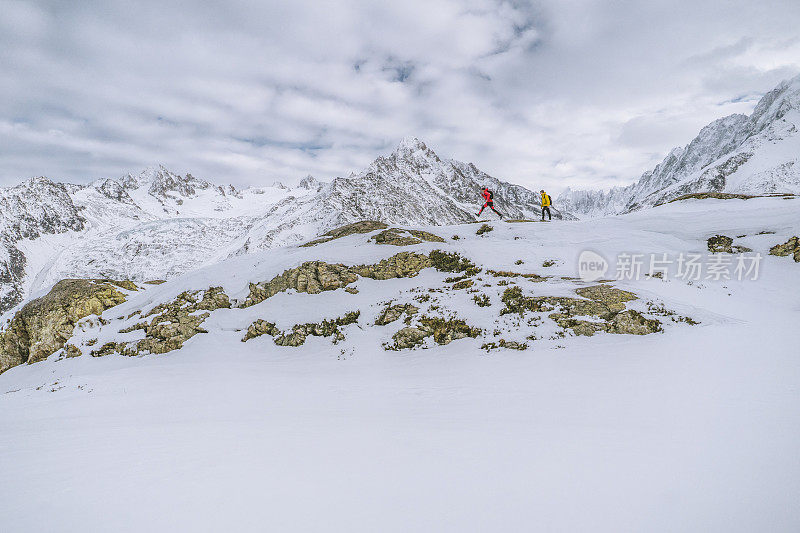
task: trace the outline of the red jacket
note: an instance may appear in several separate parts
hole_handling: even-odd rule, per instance
[[[489,190],[485,188],[484,188],[482,192],[482,194],[486,202],[488,202],[492,201],[492,196]]]

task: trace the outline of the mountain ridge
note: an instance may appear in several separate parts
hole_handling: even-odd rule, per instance
[[[720,118],[706,125],[690,143],[683,147],[674,148],[656,167],[642,174],[636,182],[624,187],[615,187],[607,191],[566,189],[557,199],[556,203],[572,213],[588,216],[600,216],[625,213],[660,204],[686,194],[705,192],[748,193],[800,193],[800,136],[797,131],[800,124],[800,74],[792,79],[783,81],[761,98],[750,115],[734,114]]]
[[[62,184],[40,176],[0,191],[0,313],[12,308],[24,298],[65,278],[108,278],[141,281],[169,278],[223,259],[275,247],[303,242],[338,226],[365,219],[408,225],[440,225],[473,222],[480,202],[480,187],[492,187],[500,210],[512,218],[529,218],[540,214],[537,194],[520,186],[501,181],[477,169],[474,165],[441,158],[416,137],[404,138],[392,153],[377,158],[364,170],[323,183],[309,174],[293,188],[277,182],[267,187],[252,187],[240,190],[230,185],[220,185],[188,174],[181,176],[160,165],[116,179],[103,177],[86,185]]]

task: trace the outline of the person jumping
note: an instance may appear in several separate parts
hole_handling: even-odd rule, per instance
[[[550,196],[543,190],[540,191],[541,194],[542,220],[543,222],[545,219],[545,211],[551,221],[552,217],[550,209],[551,204],[552,204]]]
[[[493,201],[493,195],[491,191],[485,186],[482,191],[482,195],[485,200],[485,202],[476,216],[480,216],[482,212],[487,206],[490,208],[502,219],[503,215],[494,208]]]

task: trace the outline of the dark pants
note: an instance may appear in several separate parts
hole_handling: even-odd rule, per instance
[[[549,220],[552,220],[552,217],[549,206],[543,206],[542,209],[542,220],[545,220],[545,212],[546,212],[549,218]]]
[[[494,207],[493,205],[493,201],[487,201],[481,208],[478,214],[479,217],[482,212],[487,206],[500,216],[502,219],[502,214],[497,211]]]

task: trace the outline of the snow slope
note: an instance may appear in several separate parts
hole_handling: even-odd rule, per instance
[[[86,186],[53,183],[45,178],[36,178],[14,188],[0,189],[0,245],[0,312],[7,310],[29,295],[48,288],[58,280],[69,277],[95,277],[124,278],[139,281],[168,278],[229,257],[306,241],[335,227],[367,218],[393,223],[442,225],[472,221],[480,203],[480,189],[487,184],[494,191],[498,209],[513,219],[539,216],[538,195],[524,188],[497,180],[469,164],[441,159],[418,139],[406,138],[391,155],[379,158],[362,172],[323,183],[309,175],[291,190],[277,182],[274,186],[237,190],[231,186],[220,186],[191,176],[177,176],[162,166],[117,180],[103,179]],[[42,235],[68,233],[69,237],[43,240]],[[556,218],[570,215],[554,212]]]
[[[312,247],[288,247],[236,257],[143,290],[103,315],[110,323],[78,334],[109,339],[132,310],[146,310],[186,290],[221,285],[233,299],[244,299],[250,282],[266,280],[309,259],[352,264],[371,263],[405,249],[423,253],[437,247],[460,252],[483,267],[552,276],[544,282],[480,274],[479,288],[492,305],[478,308],[467,291],[446,290],[445,274],[427,268],[416,277],[381,281],[361,278],[354,285],[360,292],[280,293],[250,308],[214,310],[199,333],[178,350],[164,355],[83,357],[18,366],[0,375],[0,461],[2,530],[119,531],[164,530],[241,531],[797,531],[800,526],[799,393],[800,361],[793,333],[800,316],[796,287],[800,266],[789,258],[765,255],[758,280],[685,282],[672,276],[614,282],[640,296],[632,305],[645,312],[645,302],[655,302],[700,322],[694,326],[664,318],[664,332],[643,336],[600,334],[591,337],[559,336],[543,322],[537,325],[500,314],[502,291],[513,285],[532,295],[565,295],[586,284],[574,280],[578,253],[589,248],[611,259],[621,252],[674,254],[705,250],[707,237],[721,232],[760,253],[800,232],[800,199],[682,201],[623,216],[586,221],[517,224],[493,223],[494,230],[478,237],[475,224],[424,228],[449,240],[401,248],[373,244],[361,233]],[[453,314],[485,329],[481,337],[413,350],[386,351],[381,347],[402,324],[372,325],[384,303],[429,294],[432,300],[419,304],[425,313]],[[243,329],[256,317],[275,321],[280,327],[337,316],[360,309],[359,323],[346,326],[342,342],[312,336],[299,348],[276,346],[269,335],[242,342]],[[495,327],[510,341],[538,333],[526,351],[480,349],[481,343],[496,340]]]
[[[673,149],[662,162],[651,171],[645,172],[635,184],[604,191],[565,190],[555,202],[568,211],[586,216],[601,216],[606,214],[623,213],[657,205],[686,194],[702,192],[723,192],[743,194],[800,193],[800,92],[800,75],[780,84],[761,99],[750,116],[735,114],[716,120],[701,130],[697,137],[685,147]]]

